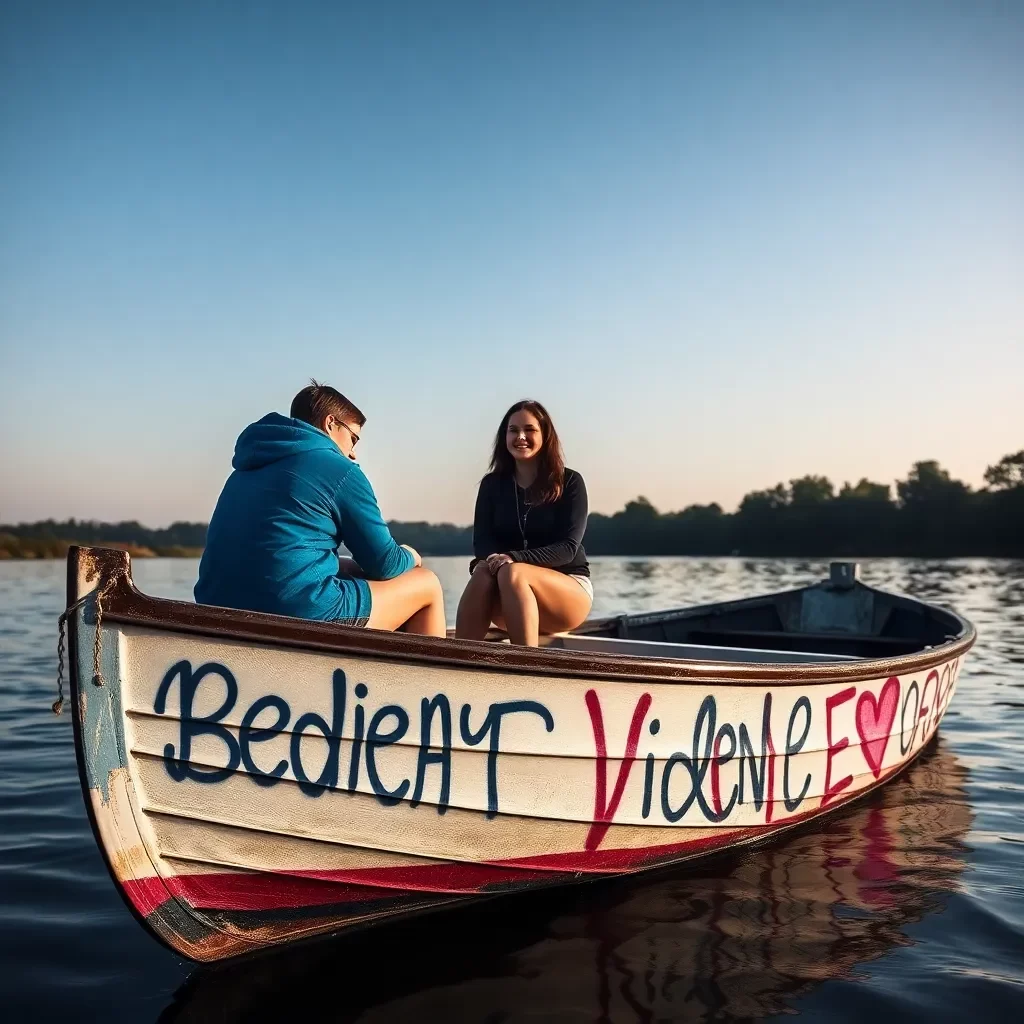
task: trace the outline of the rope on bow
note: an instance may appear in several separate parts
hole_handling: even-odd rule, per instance
[[[102,605],[103,588],[84,596],[65,609],[58,619],[58,698],[51,706],[54,714],[60,716],[65,701],[64,690],[65,629],[70,616],[87,602],[89,598],[95,596],[95,631],[93,647],[93,684],[101,687],[104,683],[101,668],[102,643],[101,634],[103,611]]]

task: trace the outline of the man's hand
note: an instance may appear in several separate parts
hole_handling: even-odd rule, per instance
[[[400,545],[400,546],[411,553],[414,558],[414,563],[416,567],[422,566],[422,558],[416,550],[410,546],[405,544]]]

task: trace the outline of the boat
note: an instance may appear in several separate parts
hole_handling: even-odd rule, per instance
[[[338,1012],[338,990],[322,980],[340,972],[360,982],[345,989],[345,1015],[368,1024],[383,1021],[501,1020],[514,1006],[516,1020],[685,1021],[756,1020],[792,1012],[826,980],[862,978],[865,966],[928,934],[927,928],[909,928],[943,910],[967,871],[966,837],[974,821],[966,788],[967,770],[941,735],[902,776],[898,785],[883,788],[844,811],[840,819],[823,821],[775,839],[752,857],[733,856],[681,872],[670,870],[603,885],[599,899],[575,899],[553,890],[516,898],[515,912],[494,929],[491,903],[406,922],[402,929],[404,947],[416,950],[396,972],[394,934],[387,928],[359,932],[329,943],[283,947],[262,958],[258,973],[246,957],[190,973],[159,1017],[161,1024],[205,1024],[212,1020],[332,1019]]]
[[[114,882],[136,919],[177,954],[203,963],[518,891],[637,873],[764,841],[842,807],[894,778],[927,747],[949,705],[976,629],[954,612],[863,585],[854,563],[833,563],[828,579],[795,590],[696,607],[595,619],[534,649],[510,645],[498,633],[483,641],[420,637],[153,598],[135,588],[126,551],[75,546],[68,554],[68,669],[77,761],[90,822]]]

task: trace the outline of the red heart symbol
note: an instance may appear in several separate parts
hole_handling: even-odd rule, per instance
[[[861,740],[861,747],[864,758],[876,778],[880,775],[882,762],[897,709],[900,689],[900,680],[896,677],[891,677],[885,683],[877,699],[873,693],[866,691],[860,695],[856,709],[856,728]]]

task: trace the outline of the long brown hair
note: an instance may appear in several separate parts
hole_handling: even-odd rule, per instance
[[[541,403],[531,400],[523,400],[510,407],[503,417],[495,438],[489,471],[505,476],[514,476],[515,459],[507,447],[507,431],[509,420],[516,412],[525,411],[536,417],[541,427],[542,448],[536,457],[539,461],[536,480],[530,489],[539,503],[553,502],[560,498],[564,488],[565,467],[562,446],[556,430],[549,414]]]

